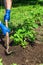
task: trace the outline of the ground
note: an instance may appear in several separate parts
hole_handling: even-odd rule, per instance
[[[36,37],[37,37],[35,41],[34,45],[32,45],[32,46],[28,44],[25,49],[18,45],[19,46],[10,46],[10,50],[14,50],[15,52],[13,54],[9,55],[5,55],[5,51],[4,53],[5,48],[3,47],[1,39],[0,41],[1,45],[0,43],[0,56],[3,60],[3,64],[6,65],[11,65],[12,63],[16,63],[20,65],[38,65],[42,63],[43,63],[43,26],[40,27],[36,30],[38,33]],[[4,43],[4,42],[3,41],[3,43]]]

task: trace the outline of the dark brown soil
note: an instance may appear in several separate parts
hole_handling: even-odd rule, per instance
[[[0,42],[1,43],[2,43],[2,44],[1,44],[0,45],[0,56],[3,60],[3,64],[6,65],[11,65],[12,63],[16,63],[20,65],[38,65],[42,63],[43,63],[43,25],[41,28],[40,26],[37,30],[38,33],[36,37],[37,37],[35,41],[35,44],[33,46],[29,45],[27,45],[27,46],[24,50],[21,46],[17,45],[19,46],[10,46],[10,50],[14,50],[14,53],[10,55],[5,55],[4,49],[5,50],[4,46],[2,45],[3,44],[4,42],[3,43],[1,41]],[[37,43],[38,43],[38,44],[37,45]]]

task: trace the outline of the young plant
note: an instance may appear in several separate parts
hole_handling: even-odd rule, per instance
[[[10,64],[13,65],[19,65],[15,63],[12,63],[14,64]]]
[[[15,34],[9,38],[13,39],[16,45],[20,44],[23,48],[24,47],[28,44],[26,40],[24,39],[26,38],[31,39],[29,40],[33,42],[35,40],[35,36],[36,32],[32,29],[39,27],[38,26],[35,22],[33,26],[33,21],[29,22],[31,21],[25,20],[23,24],[21,25],[20,23],[19,27],[18,25],[15,31]]]
[[[2,60],[2,58],[0,58],[0,65],[3,65]]]

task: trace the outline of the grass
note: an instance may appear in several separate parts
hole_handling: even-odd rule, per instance
[[[39,5],[30,5],[32,6],[28,5],[30,6],[21,6],[14,8],[12,8],[11,17],[10,23],[11,21],[13,25],[18,25],[19,23],[21,24],[27,19],[28,21],[29,17],[31,19],[35,19],[33,20],[34,22],[36,18],[37,21],[37,19],[41,19],[39,20],[40,22],[43,21],[42,17],[43,15],[43,7]],[[39,14],[39,15],[38,16],[38,14]],[[36,16],[35,17],[35,15],[36,15]]]
[[[35,34],[34,31],[30,29],[37,28],[38,26],[36,25],[37,22],[40,22],[41,25],[43,24],[43,6],[40,6],[40,5],[27,5],[27,6],[18,6],[18,7],[12,7],[12,10],[11,10],[11,18],[9,23],[9,26],[11,30],[13,29],[14,30],[14,35],[13,36],[15,38],[14,41],[16,40],[17,41],[19,42],[20,39],[20,43],[22,40],[23,46],[25,44],[26,45],[26,43],[24,43],[24,41],[23,41],[23,36],[27,36],[30,37],[30,38],[32,41],[35,39],[34,33]],[[3,19],[4,18],[4,14],[6,13],[4,12],[4,8],[0,10],[0,19],[1,21],[5,21]],[[18,25],[21,25],[21,26],[17,27]],[[26,27],[28,27],[28,29]],[[24,30],[26,31],[24,32]],[[21,33],[23,33],[23,35]],[[23,29],[20,29],[23,28]],[[33,24],[33,23],[35,23]],[[20,28],[20,27],[22,27]],[[16,28],[16,30],[15,29]],[[23,30],[21,31],[21,30]],[[27,32],[25,33],[25,32]],[[25,23],[25,24],[24,24]],[[28,23],[28,24],[27,24]],[[23,27],[22,26],[23,26]],[[19,32],[19,33],[18,32]]]
[[[43,21],[42,17],[43,15],[43,6],[37,5],[27,5],[29,6],[24,6],[14,7],[16,8],[12,7],[11,13],[11,17],[10,22],[12,22],[12,24],[16,26],[17,25],[20,23],[21,25],[23,23],[25,19],[31,18],[32,19],[33,18],[35,20],[36,19],[40,19],[39,22],[40,20]],[[0,20],[3,21],[4,14],[5,12],[3,7],[1,10],[0,8]],[[39,14],[39,15],[38,16],[38,14]],[[36,15],[37,16],[35,16],[35,15]],[[35,17],[35,19],[34,18]]]

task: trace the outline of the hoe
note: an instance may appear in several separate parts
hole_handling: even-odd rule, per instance
[[[9,36],[9,32],[10,32],[8,28],[8,21],[6,19],[5,24],[4,26],[3,23],[2,24],[0,20],[0,28],[1,28],[3,33],[5,36],[5,42],[6,48],[5,53],[9,55],[10,53],[11,55],[12,51],[9,51],[9,43],[10,39]],[[5,27],[5,25],[6,25],[6,26]]]
[[[14,51],[9,51],[9,34],[10,33],[6,32],[6,38],[5,36],[6,39],[5,44],[7,44],[7,47],[5,51],[7,55],[8,53],[8,55],[12,53]],[[5,23],[7,28],[8,28],[8,23],[6,19]]]

